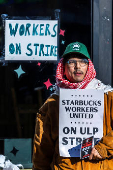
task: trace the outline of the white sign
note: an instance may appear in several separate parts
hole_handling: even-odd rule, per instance
[[[56,20],[6,20],[5,23],[5,60],[57,60],[57,43],[58,21]]]
[[[74,156],[71,156],[70,151],[74,149],[74,153],[75,151],[78,153],[73,157],[79,157],[81,155],[77,152],[80,148],[80,143],[81,145],[83,139],[90,138],[88,137],[94,136],[94,142],[95,142],[103,136],[103,123],[104,103],[104,94],[103,90],[85,89],[64,89],[60,88],[59,115],[59,144],[60,156],[67,157],[72,157]]]

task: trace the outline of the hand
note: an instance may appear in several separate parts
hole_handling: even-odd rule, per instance
[[[102,159],[102,158],[96,149],[95,150],[94,146],[89,157],[89,160],[96,159],[94,160],[98,159],[96,160],[101,159]]]

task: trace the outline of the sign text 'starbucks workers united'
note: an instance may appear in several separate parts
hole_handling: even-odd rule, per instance
[[[89,138],[92,136],[94,137],[94,143],[95,143],[100,139],[102,138],[103,134],[103,123],[104,103],[104,93],[102,90],[98,90],[92,89],[94,90],[88,89],[90,90],[82,89],[64,89],[60,88],[60,94],[59,123],[59,146],[60,156],[69,157],[80,157],[80,145],[84,139]]]
[[[56,20],[6,20],[5,27],[5,60],[57,60],[57,43],[58,21]]]

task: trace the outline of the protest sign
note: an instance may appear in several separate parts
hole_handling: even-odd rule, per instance
[[[59,146],[60,156],[67,157],[80,157],[81,148],[81,144],[84,139],[89,138],[92,136],[94,137],[94,143],[101,138],[102,138],[103,134],[103,123],[104,103],[104,94],[103,90],[87,89],[64,89],[60,88],[59,118]]]
[[[5,60],[57,60],[57,43],[58,21],[56,20],[6,20],[5,23]]]

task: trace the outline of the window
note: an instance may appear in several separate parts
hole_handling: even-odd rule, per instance
[[[57,62],[52,62],[46,61],[40,62],[38,61],[34,62],[30,61],[24,62],[20,61],[16,62],[12,62],[10,61],[6,62],[0,61],[0,110],[0,128],[2,129],[0,132],[0,141],[2,148],[0,153],[8,157],[15,164],[19,163],[23,164],[24,168],[32,168],[32,152],[33,140],[35,128],[35,123],[36,113],[40,107],[45,101],[49,95],[54,91],[51,85],[47,90],[45,83],[49,79],[51,84],[55,84],[55,78]],[[45,17],[50,16],[53,20],[55,13],[55,9],[61,9],[59,14],[60,18],[59,27],[60,25],[59,31],[60,33],[60,29],[63,30],[64,34],[59,34],[58,43],[59,41],[59,48],[58,50],[60,59],[66,46],[70,43],[75,41],[79,41],[85,44],[88,48],[90,55],[91,53],[91,7],[90,0],[85,1],[81,0],[73,1],[62,1],[58,0],[54,1],[48,0],[47,1],[41,0],[20,0],[12,1],[4,0],[0,2],[0,14],[7,14],[11,17],[15,16],[26,17],[24,16],[33,17]],[[1,18],[0,23],[0,49],[1,57],[3,56],[4,48],[4,36],[3,23]],[[19,77],[15,71],[19,68],[20,64],[22,69],[25,73]],[[13,156],[19,153],[21,151],[21,158],[15,157]],[[29,155],[26,162],[24,155]],[[21,146],[25,146],[25,150],[23,152]],[[29,148],[27,152],[27,148]]]

